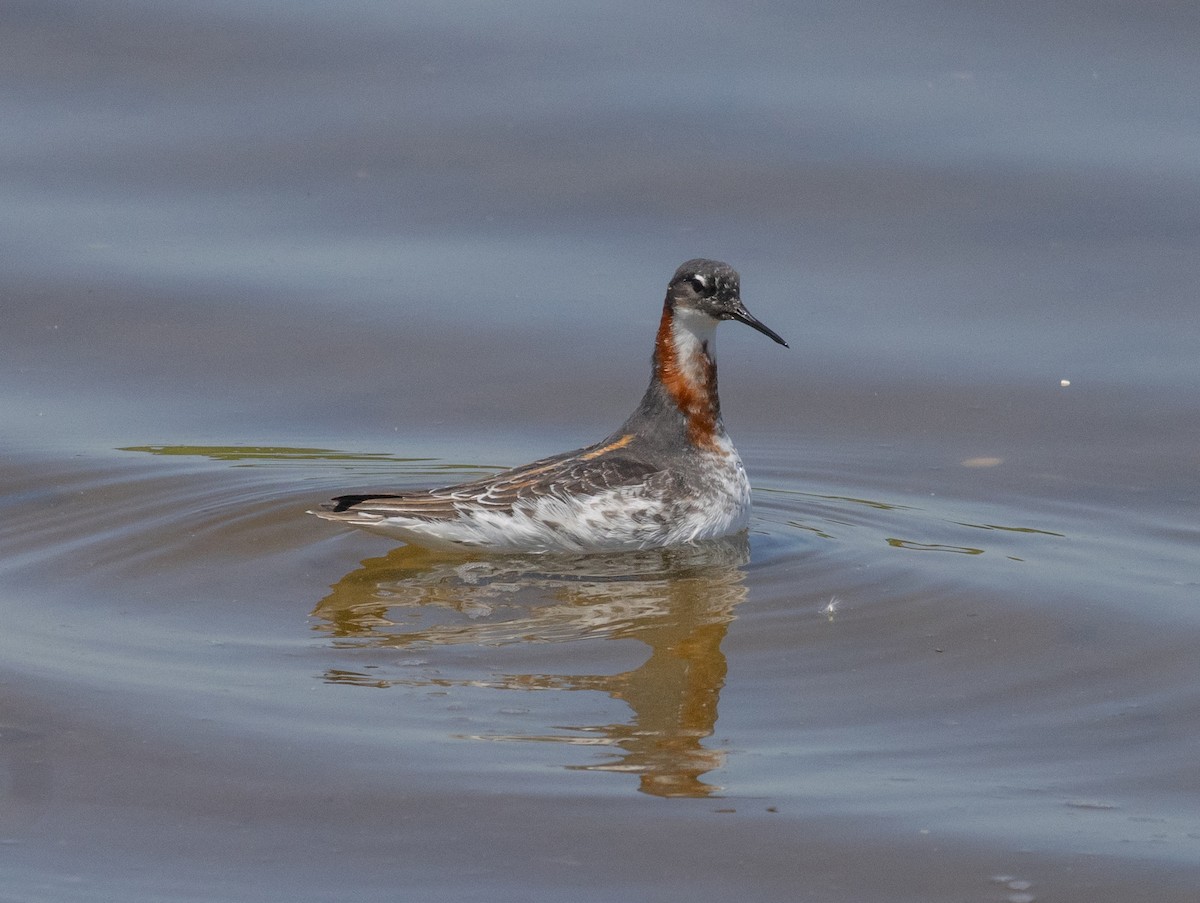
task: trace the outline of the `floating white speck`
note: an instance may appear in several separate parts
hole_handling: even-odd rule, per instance
[[[1065,388],[1071,386],[1071,381],[1067,379],[1060,379],[1060,386]]]

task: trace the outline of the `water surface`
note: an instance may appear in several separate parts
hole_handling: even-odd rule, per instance
[[[9,250],[0,335],[0,510],[2,892],[13,900],[619,899],[1192,901],[1200,878],[1197,486],[1200,125],[1191,111],[1200,21],[1188,5],[993,4],[974,10],[931,4],[606,7],[325,4],[64,4],[17,4],[6,17],[1,240]],[[641,396],[664,285],[678,262],[703,254],[738,266],[748,307],[793,345],[789,352],[732,323],[719,336],[723,408],[755,487],[750,535],[710,547],[622,556],[462,558],[435,555],[315,520],[304,512],[338,492],[451,482],[599,439]]]

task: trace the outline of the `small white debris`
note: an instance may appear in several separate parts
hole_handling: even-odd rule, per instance
[[[1071,381],[1068,379],[1061,379],[1059,383],[1061,387],[1068,387],[1071,385]]]

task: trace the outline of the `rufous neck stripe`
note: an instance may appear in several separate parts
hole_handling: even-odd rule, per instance
[[[719,405],[716,386],[716,365],[705,344],[697,340],[690,360],[680,360],[681,353],[675,332],[673,310],[668,306],[664,310],[656,338],[655,375],[686,419],[688,438],[692,444],[702,448],[717,449]]]

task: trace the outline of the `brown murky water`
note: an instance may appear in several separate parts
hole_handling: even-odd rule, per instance
[[[1186,7],[1078,11],[1072,4],[957,11],[925,4],[844,10],[808,4],[623,10],[338,6],[93,7],[68,3],[15,8],[3,38],[12,91],[4,102],[7,271],[0,345],[0,612],[0,898],[16,900],[466,900],[1191,901],[1200,882],[1198,413],[1198,123],[1175,85],[1197,83],[1197,17]],[[740,267],[749,307],[793,344],[788,352],[737,326],[722,327],[720,355],[725,416],[755,484],[755,518],[748,538],[694,550],[577,558],[443,557],[321,523],[304,512],[337,491],[448,482],[598,439],[638,400],[665,280],[683,258],[718,255]]]

